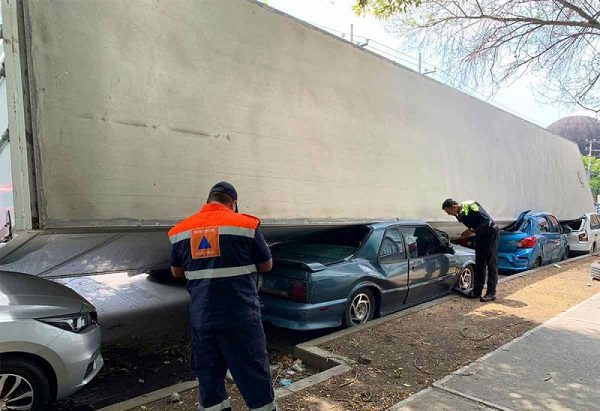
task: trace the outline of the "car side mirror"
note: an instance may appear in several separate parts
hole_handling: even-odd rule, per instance
[[[445,246],[445,252],[448,254],[455,254],[456,251],[455,250],[452,245],[453,244],[449,244]]]

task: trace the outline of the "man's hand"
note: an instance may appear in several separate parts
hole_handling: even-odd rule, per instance
[[[259,273],[270,272],[273,266],[272,258],[262,263],[256,264],[257,270]]]
[[[461,239],[469,238],[469,237],[473,236],[474,233],[473,232],[471,229],[466,229],[461,235]]]
[[[171,272],[173,277],[179,279],[185,279],[185,272],[183,267],[177,267],[171,266]]]

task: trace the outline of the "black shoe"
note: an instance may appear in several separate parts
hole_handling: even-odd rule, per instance
[[[495,294],[487,294],[479,299],[481,300],[479,301],[484,302],[491,302],[496,300]]]
[[[464,294],[466,298],[473,299],[481,298],[481,294],[478,295],[471,290],[471,291],[467,292],[469,293]]]

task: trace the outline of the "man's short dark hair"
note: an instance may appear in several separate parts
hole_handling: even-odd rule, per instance
[[[449,198],[445,200],[442,205],[442,209],[444,209],[449,208],[453,206],[458,205],[458,202],[457,202],[451,198]]]
[[[233,198],[227,194],[219,192],[213,192],[209,194],[209,196],[207,202],[217,202],[228,206],[234,202]]]

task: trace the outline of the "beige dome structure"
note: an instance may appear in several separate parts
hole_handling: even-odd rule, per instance
[[[590,116],[570,116],[561,119],[553,123],[547,127],[547,130],[562,137],[572,140],[578,144],[580,152],[584,155],[587,155],[589,147],[585,140],[596,139],[600,140],[600,120]],[[596,150],[600,145],[600,141],[594,147]]]

